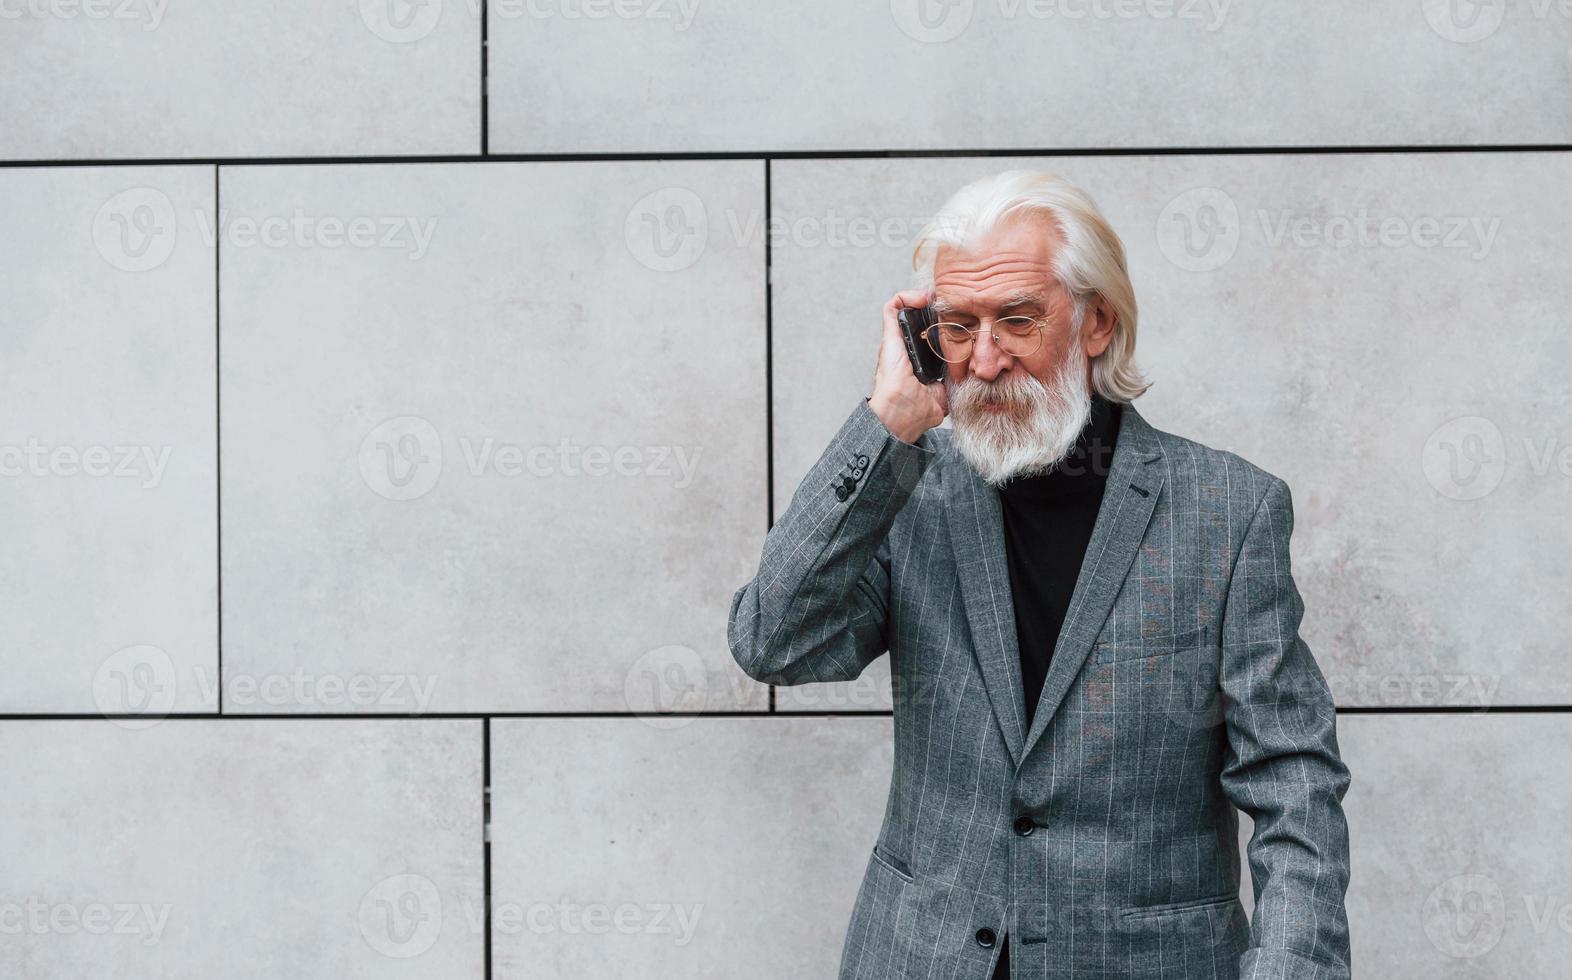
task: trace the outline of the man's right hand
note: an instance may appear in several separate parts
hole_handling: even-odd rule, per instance
[[[883,308],[883,330],[872,394],[869,399],[870,408],[892,434],[906,443],[914,443],[927,430],[940,424],[948,414],[948,392],[943,380],[926,385],[918,381],[913,372],[897,316],[902,307],[920,308],[928,306],[929,297],[923,292],[905,292],[896,294]]]

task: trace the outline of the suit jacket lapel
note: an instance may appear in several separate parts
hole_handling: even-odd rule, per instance
[[[1019,762],[1025,729],[1024,705],[1016,629],[1000,505],[996,491],[981,479],[950,443],[950,459],[944,469],[944,492],[946,497],[951,542],[973,646],[989,700],[1014,764]]]
[[[1130,404],[1125,404],[1105,492],[1029,732],[1025,733],[1024,700],[1017,635],[1001,511],[996,490],[981,479],[951,445],[944,480],[952,547],[973,645],[991,706],[1017,768],[1046,728],[1083,665],[1133,562],[1164,483],[1163,468],[1148,465],[1162,456],[1152,428]]]
[[[1125,404],[1110,472],[1094,528],[1056,645],[1030,730],[1020,755],[1024,760],[1044,732],[1082,668],[1133,563],[1165,483],[1165,467],[1150,465],[1163,456],[1151,427],[1130,404]]]

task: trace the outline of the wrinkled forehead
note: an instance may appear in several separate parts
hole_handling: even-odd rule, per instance
[[[930,305],[938,320],[971,320],[981,316],[1003,317],[1009,315],[1023,315],[1038,316],[1049,312],[1055,304],[1055,291],[1047,286],[1010,288],[998,294],[990,290],[978,291],[940,291]]]
[[[978,315],[1023,309],[1035,302],[1038,308],[1053,301],[1057,283],[1053,265],[1060,238],[1057,228],[1043,216],[1010,217],[967,246],[941,245],[935,252],[933,275],[936,314]]]

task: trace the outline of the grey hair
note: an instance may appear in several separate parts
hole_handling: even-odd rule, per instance
[[[1117,319],[1108,347],[1091,362],[1093,389],[1112,402],[1131,402],[1151,386],[1134,363],[1138,308],[1122,242],[1088,194],[1055,174],[1024,170],[1010,170],[966,184],[949,198],[920,233],[912,256],[917,288],[932,291],[935,256],[942,245],[968,249],[1009,215],[1040,214],[1050,218],[1064,240],[1054,259],[1055,276],[1073,302],[1072,325],[1077,332],[1093,302],[1100,297],[1114,310]]]

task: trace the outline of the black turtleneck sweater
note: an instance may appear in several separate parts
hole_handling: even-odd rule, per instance
[[[999,489],[1025,699],[1026,726],[1030,728],[1057,639],[1065,618],[1103,496],[1117,438],[1122,408],[1096,394],[1092,396],[1091,417],[1069,455],[1047,473],[1013,479]]]

